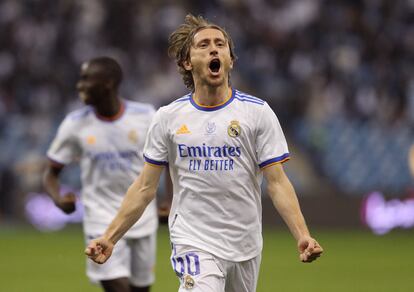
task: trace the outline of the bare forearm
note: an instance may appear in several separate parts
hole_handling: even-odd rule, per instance
[[[111,241],[114,245],[128,230],[133,225],[139,220],[148,204],[154,199],[155,195],[156,189],[150,188],[143,188],[139,180],[136,180],[129,188],[121,206],[118,213],[106,231],[104,237]]]
[[[277,183],[277,182],[270,183],[268,186],[268,191],[273,203],[273,204],[287,225],[292,234],[296,240],[303,236],[309,236],[309,231],[306,225],[305,220],[300,209],[300,206],[295,192],[293,187],[288,179],[286,178]]]
[[[46,170],[43,176],[43,185],[47,194],[52,198],[52,200],[56,202],[59,198],[60,192],[60,181],[58,177],[59,176],[54,175],[50,170]]]
[[[318,243],[315,239],[311,237],[300,208],[296,194],[293,187],[285,173],[281,164],[275,164],[265,168],[264,173],[268,183],[268,193],[275,207],[289,228],[292,234],[297,241],[297,245],[300,256],[300,260],[303,262],[311,262],[318,258],[323,251],[322,247]]]
[[[116,243],[141,216],[149,203],[154,199],[159,180],[163,167],[156,166],[145,163],[141,174],[129,188],[125,196],[118,213],[105,232],[103,236],[93,240],[90,242],[85,250],[85,254],[94,261],[101,264],[105,262],[111,256],[113,248]]]

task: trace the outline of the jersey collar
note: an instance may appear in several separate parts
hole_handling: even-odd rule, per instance
[[[191,94],[191,96],[190,101],[193,106],[199,110],[204,111],[215,111],[225,107],[229,104],[234,100],[235,92],[235,91],[233,88],[230,92],[230,93],[226,100],[222,103],[217,105],[211,106],[207,106],[198,104],[194,99],[194,93]]]

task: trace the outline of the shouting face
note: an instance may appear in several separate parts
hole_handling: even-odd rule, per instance
[[[207,28],[201,30],[194,35],[193,43],[190,50],[190,59],[184,62],[184,68],[192,72],[195,85],[205,85],[213,87],[217,87],[228,83],[229,72],[233,66],[233,61],[230,54],[230,50],[228,42],[220,30],[213,28]]]

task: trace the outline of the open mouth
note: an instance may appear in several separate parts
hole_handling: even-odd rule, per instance
[[[209,69],[214,73],[215,73],[219,72],[221,64],[220,65],[220,60],[218,59],[214,59],[210,62],[209,67]]]

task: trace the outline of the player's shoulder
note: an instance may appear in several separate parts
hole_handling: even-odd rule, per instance
[[[190,105],[191,95],[191,93],[189,93],[177,99],[176,99],[168,104],[160,108],[159,111],[167,113],[170,112],[174,112],[181,108],[185,107],[189,105]]]
[[[90,106],[83,106],[83,107],[73,110],[68,113],[58,127],[62,130],[60,131],[70,132],[77,131],[74,129],[78,129],[83,126],[90,122],[92,116],[94,116],[94,111],[92,107]]]
[[[248,105],[251,105],[262,106],[266,104],[266,103],[267,102],[262,99],[252,95],[244,92],[237,89],[235,89],[234,92],[234,99],[238,102]]]
[[[90,106],[84,106],[80,108],[72,111],[67,114],[65,120],[70,122],[74,122],[81,121],[85,119],[94,114],[93,108]]]
[[[133,114],[146,114],[150,115],[154,114],[155,110],[154,106],[152,104],[129,100],[123,100],[125,107],[125,109],[126,113]]]

